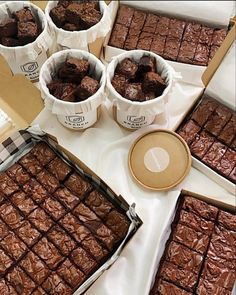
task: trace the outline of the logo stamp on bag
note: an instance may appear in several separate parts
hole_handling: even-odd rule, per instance
[[[66,119],[68,122],[76,124],[76,123],[79,124],[85,121],[85,117],[83,116],[67,116]]]
[[[132,123],[140,123],[145,122],[145,116],[135,117],[137,116],[127,116],[127,121],[128,121]]]
[[[29,62],[21,66],[21,70],[24,72],[29,73],[31,73],[38,69],[39,66],[37,62]]]

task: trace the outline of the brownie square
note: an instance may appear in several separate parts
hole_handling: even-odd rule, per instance
[[[167,59],[175,61],[177,59],[180,47],[180,40],[171,36],[167,36],[164,50],[163,57]]]
[[[155,34],[158,34],[162,36],[166,36],[168,35],[170,20],[170,18],[162,16],[160,16],[156,27]]]
[[[1,217],[5,222],[11,229],[15,229],[21,226],[23,218],[16,209],[12,206],[10,202],[6,202],[0,206],[0,215]]]
[[[59,189],[60,184],[58,180],[51,174],[46,170],[44,168],[36,177],[36,178],[49,193],[53,193],[55,192],[58,187]]]
[[[15,19],[10,18],[5,21],[1,21],[0,24],[0,38],[5,37],[12,37],[16,35],[17,33],[17,23]]]
[[[135,79],[136,73],[137,75],[138,67],[137,63],[128,58],[126,58],[120,62],[117,66],[116,71],[117,73],[123,75],[128,79]]]
[[[219,212],[218,219],[219,220],[217,220],[219,224],[226,228],[230,230],[236,231],[236,215],[234,214],[233,214],[220,210]]]
[[[125,43],[126,38],[128,33],[128,28],[124,26],[119,24],[115,24],[115,27],[114,25],[113,30],[109,41],[109,45],[115,47],[119,48],[123,48]]]
[[[220,133],[218,138],[222,141],[229,146],[232,142],[236,133],[236,117],[234,114],[229,121],[225,126]]]
[[[57,157],[50,162],[50,163],[47,168],[48,171],[53,175],[60,181],[64,181],[65,179],[72,170],[72,168],[64,162],[61,158]]]
[[[54,198],[50,197],[47,197],[42,204],[42,206],[49,215],[53,217],[56,221],[60,219],[66,212],[62,205],[56,200]]]
[[[196,274],[198,274],[203,260],[203,256],[200,254],[191,250],[188,248],[182,245],[172,241],[169,245],[166,255],[166,260],[176,265],[181,268],[191,271]]]
[[[13,263],[12,259],[2,250],[0,248],[0,276],[2,277],[3,275],[6,271]],[[1,291],[1,287],[0,289]]]
[[[203,26],[202,26],[199,38],[199,42],[203,44],[205,44],[209,46],[211,45],[212,37],[213,37],[213,33],[214,29],[209,27]]]
[[[1,42],[3,46],[10,47],[14,47],[19,46],[21,45],[18,39],[17,39],[10,37],[2,37]]]
[[[34,176],[36,175],[43,169],[39,161],[30,153],[28,153],[19,160],[19,163],[26,169],[28,173],[32,174]]]
[[[105,258],[107,256],[108,252],[107,250],[102,247],[92,235],[88,235],[81,243],[81,244],[86,251],[88,251],[93,258],[97,261],[99,262]]]
[[[84,77],[88,74],[90,66],[88,61],[84,59],[69,58],[58,71],[59,78],[64,79],[64,81],[66,81],[72,83],[77,83],[79,84]]]
[[[0,288],[1,294],[12,295],[17,295],[16,291],[13,288],[13,287],[8,284],[4,279],[0,279]]]
[[[220,241],[214,241],[214,244],[211,240],[210,245],[207,254],[207,256],[213,259],[213,260],[217,260],[218,257],[225,260],[230,261],[230,260],[235,261],[236,261],[236,253],[234,248],[225,244]]]
[[[125,90],[124,97],[129,100],[133,101],[137,101],[142,102],[140,101],[145,101],[145,96],[142,90],[142,84],[140,83],[129,83],[126,88]]]
[[[140,30],[135,29],[131,28],[130,28],[124,45],[124,49],[127,50],[132,50],[136,49],[137,46],[140,33]]]
[[[16,230],[16,234],[30,247],[31,246],[38,240],[41,235],[28,221],[24,221],[24,222],[21,226],[21,227]]]
[[[178,54],[177,61],[181,62],[186,63],[192,64],[196,49],[197,45],[197,43],[187,41],[183,41],[182,43],[181,41],[181,46]]]
[[[113,78],[112,79],[111,83],[112,85],[115,89],[120,95],[124,96],[128,81],[129,80],[122,75],[116,74],[115,74]]]
[[[51,226],[52,228],[53,222],[50,218],[45,212],[44,210],[39,207],[33,211],[28,217],[28,218],[34,225],[38,230],[44,232],[48,231]]]
[[[35,20],[33,15],[31,11],[28,7],[26,7],[14,13],[13,14],[14,18],[19,22],[34,22]]]
[[[158,73],[152,72],[149,72],[145,73],[142,85],[142,88],[144,92],[152,91],[158,96],[162,95],[163,92],[166,87],[165,81],[162,78]]]
[[[217,46],[221,46],[221,45],[226,37],[227,33],[227,30],[225,29],[215,29],[213,33],[212,39],[212,43],[210,44]]]
[[[17,36],[19,40],[19,42],[23,45],[25,45],[34,41],[38,36],[38,27],[36,23],[34,22],[18,22],[17,26],[18,32]]]
[[[59,253],[55,246],[44,237],[33,247],[34,252],[44,261],[51,270],[55,269],[58,265],[63,259],[63,258]]]
[[[196,231],[189,227],[181,224],[178,224],[174,230],[173,233],[173,241],[180,243],[189,248],[201,254],[204,254],[207,250],[207,249],[209,242],[209,236],[206,235],[199,231]]]
[[[164,51],[165,44],[166,38],[166,36],[158,35],[154,35],[153,38],[150,50],[155,53],[159,55],[163,55]]]
[[[76,2],[78,3],[74,2],[76,3],[72,3],[66,8],[65,15],[65,21],[67,21],[74,24],[79,25],[81,22],[81,12],[84,13],[83,7],[82,3]]]
[[[92,190],[92,186],[89,182],[85,181],[82,177],[75,173],[73,173],[67,180],[65,183],[65,186],[73,193],[78,197],[81,199],[83,198],[85,194]]]
[[[75,288],[79,286],[85,279],[85,275],[79,269],[75,267],[75,265],[71,263],[69,259],[68,259],[64,261],[57,271],[60,276],[73,288]]]
[[[34,146],[34,147],[31,151],[31,152],[37,159],[41,164],[41,165],[45,166],[52,160],[56,157],[56,155],[52,149],[45,143],[43,142],[41,142]]]
[[[70,209],[74,208],[80,201],[80,199],[73,194],[66,188],[60,188],[54,193],[54,197],[55,197],[60,201],[64,204],[63,205]]]
[[[153,34],[148,32],[141,32],[140,37],[139,35],[139,40],[137,45],[137,49],[140,49],[149,51],[151,47],[152,42]]]
[[[201,131],[199,135],[196,136],[194,141],[193,142],[190,147],[191,153],[195,156],[201,159],[206,153],[215,141],[214,137],[209,134],[203,130],[204,131]]]
[[[150,294],[153,295],[168,295],[172,294],[177,295],[188,295],[193,294],[186,291],[181,288],[180,288],[173,284],[161,279],[159,279],[155,284],[153,290]]]
[[[197,288],[196,293],[198,295],[213,295],[211,294],[218,295],[231,295],[231,292],[215,284],[213,284],[204,279],[200,279],[200,281]]]
[[[38,283],[36,284],[41,284],[49,275],[50,272],[48,268],[42,260],[32,252],[29,252],[26,256],[21,262],[20,264],[21,266],[34,281]]]
[[[9,196],[15,192],[19,189],[19,186],[5,173],[1,173],[0,176],[0,191],[3,195],[8,196]]]
[[[180,268],[174,264],[169,262],[165,261],[162,265],[159,271],[159,275],[164,279],[189,291],[193,292],[197,284],[198,275],[188,270]]]
[[[47,235],[51,241],[55,244],[62,253],[67,256],[71,251],[75,249],[76,245],[76,244],[68,235],[60,226],[54,226]]]
[[[112,211],[108,213],[106,220],[106,224],[113,232],[116,235],[120,238],[122,238],[126,235],[130,224],[127,217],[123,215],[117,211],[116,210],[112,210]]]
[[[73,251],[71,257],[73,261],[83,272],[86,275],[90,274],[91,272],[95,270],[97,266],[98,266],[96,262],[84,249],[80,247]]]
[[[59,99],[63,101],[72,102],[76,102],[76,98],[75,94],[77,86],[75,84],[69,83],[60,83],[57,88],[53,94],[53,96],[54,96]],[[51,87],[50,83],[49,85],[48,83],[47,87]]]
[[[66,8],[61,5],[54,7],[50,12],[50,16],[52,20],[55,24],[56,26],[60,28],[64,25],[66,21],[66,16],[65,18],[66,12]]]
[[[218,211],[219,211],[217,207],[210,205],[207,203],[203,201],[197,199],[193,197],[188,196],[184,196],[183,205],[182,203],[182,208],[189,212],[191,212],[198,215],[199,216],[208,220],[215,221],[218,213]]]
[[[216,136],[218,136],[223,128],[230,119],[232,115],[228,108],[224,107],[223,105],[219,105],[215,110],[212,115],[208,120],[205,126],[205,129],[209,131],[211,133]]]
[[[85,100],[96,93],[99,88],[99,82],[96,80],[88,76],[85,76],[82,80],[79,86],[77,87],[76,92],[77,97],[82,101]]]
[[[201,126],[203,126],[211,115],[219,105],[217,101],[208,96],[204,95],[201,102],[200,103],[192,115],[191,118]]]
[[[192,145],[191,144],[195,139],[197,135],[197,134],[200,130],[201,129],[193,120],[189,120],[178,132],[179,135],[186,141],[188,145]]]
[[[179,218],[179,223],[188,226],[194,230],[197,231],[201,232],[207,235],[211,235],[214,227],[214,223],[211,221],[206,220],[195,214],[194,213],[183,210],[181,210]]]
[[[141,11],[135,10],[133,16],[130,27],[131,28],[137,31],[141,31],[144,25],[146,18],[147,14],[145,12]]]
[[[215,142],[208,151],[203,158],[202,161],[211,167],[214,168],[216,168],[220,162],[221,159],[225,153],[227,149],[227,147],[219,142]]]
[[[183,21],[176,19],[170,19],[169,26],[168,36],[170,36],[179,40],[183,39],[182,38],[182,37],[185,27],[186,24],[185,21]]]
[[[116,23],[128,27],[131,25],[132,17],[133,19],[134,10],[133,8],[126,6],[120,5],[119,9],[117,13]]]
[[[158,16],[154,14],[148,13],[146,19],[146,20],[143,27],[143,32],[146,32],[154,34],[156,29],[156,28],[159,18]]]
[[[7,227],[4,222],[0,219],[0,242],[6,235],[7,237],[7,235],[9,231]]]
[[[36,288],[32,294],[33,295],[46,295],[45,291],[40,287],[38,288]]]
[[[138,70],[140,74],[141,72],[141,75],[148,72],[155,72],[157,67],[156,65],[156,61],[155,58],[154,58],[150,56],[145,56],[145,55],[141,57],[138,64]]]
[[[213,46],[215,45],[211,46],[209,58],[209,63],[211,61],[219,48],[218,46]]]
[[[91,8],[85,8],[85,9],[78,12],[79,17],[81,21],[82,25],[85,29],[89,29],[91,27],[95,25],[101,20],[102,16],[101,12],[95,9]]]
[[[27,215],[35,209],[36,209],[37,206],[34,203],[31,198],[30,198],[22,191],[18,192],[15,193],[15,194],[11,196],[11,202],[25,215]]]
[[[25,244],[12,232],[8,232],[10,233],[0,242],[1,247],[5,250],[7,254],[17,260],[26,252],[27,248]]]
[[[216,167],[216,169],[226,176],[228,176],[231,172],[235,166],[236,162],[236,152],[232,150],[228,149],[221,159],[220,159],[219,163]]]
[[[183,37],[183,41],[186,41],[192,43],[197,43],[201,32],[202,28],[201,24],[190,22],[188,24],[187,22],[184,32]]]
[[[18,164],[17,163],[15,164],[9,168],[6,172],[10,178],[16,182],[20,185],[24,185],[28,180],[29,182],[30,177],[28,173]]]
[[[85,200],[86,205],[92,209],[96,214],[98,216],[102,219],[106,218],[106,217],[110,211],[114,208],[113,204],[106,200],[106,198],[98,191],[96,190],[89,194],[89,195]]]
[[[194,57],[194,64],[202,66],[207,66],[209,57],[209,47],[207,45],[199,43],[197,46]]]
[[[61,294],[68,295],[72,294],[72,290],[55,272],[51,274],[42,285],[45,290],[50,294]]]
[[[33,289],[37,286],[35,284],[30,278],[20,267],[15,267],[12,272],[7,275],[7,279],[19,294],[23,294],[27,295],[32,293]]]
[[[236,165],[233,170],[231,172],[229,176],[229,179],[235,183],[236,183]]]
[[[75,241],[81,242],[84,238],[90,234],[90,231],[77,220],[73,215],[69,213],[64,218],[60,220],[60,224],[77,240]]]
[[[26,183],[23,187],[23,189],[26,193],[28,195],[37,203],[41,203],[48,195],[48,192],[44,189],[42,185],[38,183],[35,179],[31,179],[30,181]]]
[[[236,232],[225,228],[221,226],[215,226],[215,229],[212,235],[211,242],[212,240],[212,243],[220,241],[222,243],[232,247],[236,247]]]

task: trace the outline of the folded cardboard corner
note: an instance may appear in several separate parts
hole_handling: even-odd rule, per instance
[[[12,126],[12,132],[21,129],[27,128],[42,110],[44,106],[39,89],[24,76],[20,74],[13,75],[5,59],[0,54],[0,108],[7,114],[14,124],[15,127]],[[3,135],[0,134],[1,141],[3,140]],[[7,134],[9,137],[10,131],[9,129]],[[6,134],[4,136],[6,139]]]

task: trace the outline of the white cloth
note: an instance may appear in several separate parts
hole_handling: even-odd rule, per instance
[[[152,276],[155,266],[155,255],[160,243],[160,239],[168,217],[174,207],[180,189],[184,188],[199,193],[210,196],[228,203],[234,204],[235,200],[233,196],[228,193],[222,188],[192,167],[189,176],[176,188],[172,192],[152,192],[141,187],[133,180],[128,169],[128,155],[129,149],[132,143],[139,135],[161,126],[159,125],[153,125],[134,132],[127,131],[118,126],[112,118],[111,112],[107,112],[103,106],[102,115],[98,123],[94,127],[82,132],[72,132],[59,124],[55,116],[53,116],[45,109],[35,121],[35,123],[39,123],[44,130],[54,135],[58,138],[60,144],[77,156],[88,166],[102,178],[114,191],[121,195],[130,203],[135,202],[137,205],[137,212],[142,219],[144,223],[123,251],[120,257],[113,266],[98,279],[86,293],[86,295],[148,295],[148,291],[151,283]],[[202,88],[193,88],[188,85],[178,83],[177,87],[180,94],[173,97],[172,104],[168,105],[168,110],[173,115],[171,120],[163,120],[161,127],[173,127],[183,114],[188,100],[182,101],[182,107],[178,106],[183,93],[194,94],[193,96],[200,92]]]

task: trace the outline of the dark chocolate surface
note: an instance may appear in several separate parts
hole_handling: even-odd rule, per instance
[[[130,223],[125,214],[120,212],[107,198],[103,193],[94,189],[90,182],[78,174],[73,168],[68,165],[45,143],[41,142],[34,147],[30,152],[7,170],[0,175],[0,290],[4,295],[31,294],[35,295],[50,294],[65,294],[72,295],[77,288],[113,254],[126,234]]]

